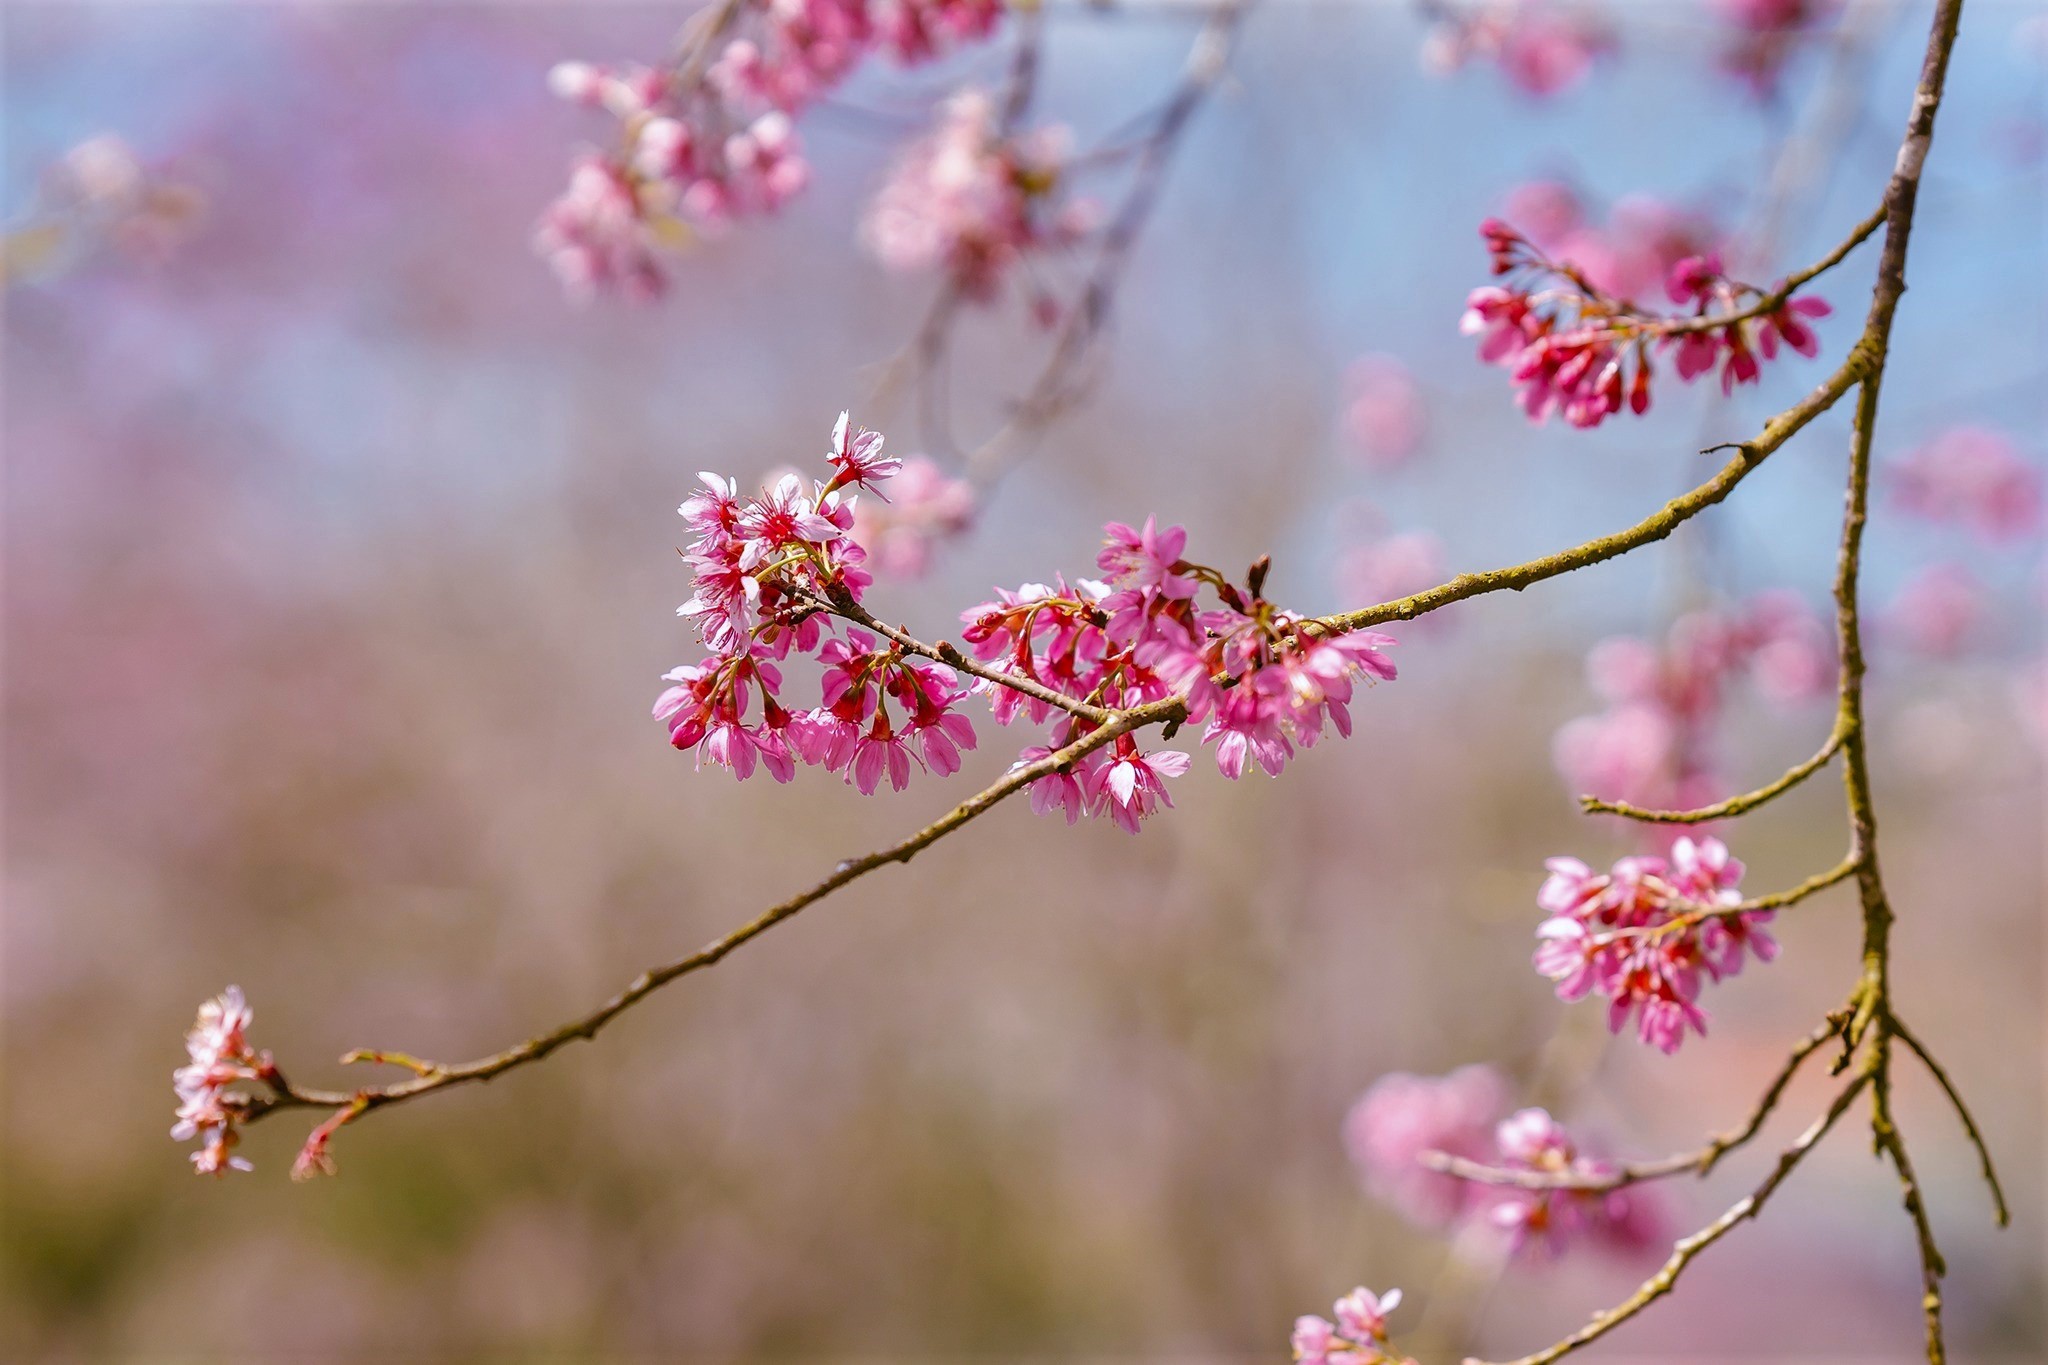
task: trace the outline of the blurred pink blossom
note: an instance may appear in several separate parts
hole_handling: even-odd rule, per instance
[[[1352,1107],[1343,1122],[1343,1143],[1367,1189],[1423,1227],[1448,1227],[1473,1208],[1481,1192],[1470,1183],[1424,1167],[1419,1158],[1432,1149],[1474,1160],[1486,1160],[1491,1150],[1492,1124],[1507,1102],[1508,1086],[1500,1074],[1487,1065],[1468,1065],[1439,1078],[1396,1072],[1379,1078]]]
[[[1345,376],[1346,398],[1342,425],[1351,446],[1368,466],[1388,469],[1405,463],[1418,452],[1427,430],[1427,415],[1420,389],[1408,368],[1396,356],[1369,353],[1352,363]]]
[[[1474,61],[1493,61],[1517,88],[1538,99],[1556,95],[1581,81],[1596,61],[1615,47],[1611,28],[1591,5],[1563,0],[1476,0],[1472,3],[1436,6],[1437,20],[1425,41],[1422,57],[1426,69],[1446,74]]]
[[[2007,434],[1989,427],[1961,425],[1946,430],[1883,469],[1882,475],[1893,506],[1932,521],[1956,522],[1971,530],[1992,537],[2010,539],[2038,534],[2043,524],[2043,475],[2039,466],[2021,455],[2015,442]]]
[[[1883,611],[1878,624],[1886,637],[1917,653],[1939,657],[1952,657],[1960,653],[1986,616],[1985,591],[1980,581],[1963,565],[1947,561],[1921,569],[1904,584]]]
[[[878,575],[900,578],[918,578],[928,570],[935,550],[971,527],[976,513],[976,496],[972,483],[949,475],[937,464],[924,456],[906,457],[890,484],[890,500],[863,499],[856,505],[853,535],[869,552],[868,566]]]

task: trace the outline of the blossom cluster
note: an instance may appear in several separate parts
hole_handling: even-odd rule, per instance
[[[2002,431],[1985,426],[1963,425],[1947,429],[1880,470],[1890,505],[1931,522],[1956,524],[1977,535],[2010,541],[2039,533],[2044,519],[2043,475],[2040,467],[2023,456],[2012,439]]]
[[[1397,1288],[1378,1295],[1360,1286],[1336,1301],[1333,1307],[1334,1321],[1317,1315],[1303,1315],[1296,1320],[1291,1339],[1294,1360],[1302,1365],[1414,1365],[1390,1351],[1386,1320],[1402,1302],[1402,1292]]]
[[[1494,62],[1515,87],[1538,99],[1558,94],[1582,80],[1597,59],[1614,49],[1613,32],[1598,12],[1589,5],[1551,0],[1478,0],[1474,3],[1432,6],[1437,16],[1423,48],[1423,65],[1434,72],[1451,72],[1473,61]]]
[[[1425,1157],[1435,1153],[1496,1169],[1600,1179],[1612,1171],[1612,1165],[1591,1156],[1543,1109],[1529,1107],[1501,1119],[1509,1091],[1503,1078],[1489,1066],[1472,1064],[1438,1078],[1393,1072],[1374,1083],[1351,1109],[1344,1122],[1344,1144],[1368,1189],[1420,1227],[1442,1230],[1477,1221],[1506,1237],[1510,1254],[1555,1254],[1582,1240],[1605,1251],[1632,1254],[1654,1243],[1663,1230],[1663,1211],[1639,1189],[1532,1189],[1473,1180],[1425,1165]]]
[[[198,1173],[224,1175],[229,1169],[250,1170],[250,1162],[232,1153],[239,1142],[241,1110],[231,1089],[236,1083],[263,1080],[272,1066],[268,1055],[253,1051],[246,1034],[254,1016],[239,988],[231,985],[218,997],[202,1004],[186,1039],[189,1062],[172,1073],[179,1106],[171,1136],[179,1142],[197,1139],[201,1147],[190,1156]]]
[[[890,482],[888,502],[874,497],[858,501],[851,535],[868,553],[867,567],[878,576],[911,579],[923,576],[939,546],[965,533],[973,525],[978,499],[972,482],[948,474],[939,464],[923,456],[908,456]]]
[[[1777,945],[1764,928],[1775,912],[1732,910],[1743,903],[1738,887],[1744,868],[1718,839],[1686,837],[1676,840],[1669,857],[1627,856],[1599,875],[1575,857],[1552,858],[1536,901],[1547,917],[1537,928],[1536,970],[1556,982],[1558,998],[1572,1002],[1594,993],[1609,999],[1608,1026],[1617,1034],[1634,1017],[1640,1039],[1669,1054],[1679,1049],[1688,1028],[1704,1035],[1708,1018],[1697,1002],[1704,983],[1738,974],[1748,955],[1767,963],[1777,956]]]
[[[888,268],[907,272],[941,268],[964,297],[983,303],[994,301],[1019,263],[1026,257],[1074,245],[1093,227],[1098,211],[1092,200],[1063,197],[1069,136],[1059,127],[1006,134],[994,100],[984,91],[968,88],[941,103],[934,129],[905,150],[865,217],[862,232],[867,246]],[[1056,308],[1048,294],[1034,299],[1034,312],[1049,322]]]
[[[1740,606],[1703,608],[1678,618],[1662,641],[1618,636],[1598,643],[1587,657],[1587,679],[1608,704],[1602,712],[1570,721],[1558,731],[1553,748],[1558,769],[1577,792],[1659,808],[1691,807],[1717,799],[1720,781],[1712,760],[1716,722],[1732,688],[1746,678],[1769,700],[1792,703],[1826,694],[1834,682],[1834,645],[1826,624],[1795,593],[1774,590],[1756,595]]]
[[[1329,728],[1348,737],[1357,682],[1393,679],[1396,669],[1383,651],[1392,638],[1365,630],[1329,637],[1264,599],[1265,561],[1253,565],[1242,587],[1182,558],[1187,532],[1147,520],[1142,529],[1111,522],[1097,564],[1108,580],[1024,586],[963,613],[965,641],[977,657],[1082,702],[1122,709],[1179,696],[1226,777],[1237,779],[1254,766],[1276,777],[1296,752],[1316,744]],[[1132,832],[1156,804],[1171,804],[1159,779],[1184,773],[1189,759],[1179,751],[1140,755],[1134,737],[1125,734],[1110,748],[1033,782],[1033,807],[1043,813],[1059,809],[1072,824],[1082,813],[1105,815]],[[983,682],[994,694],[995,719],[1006,725],[1022,712],[1036,722],[1050,716],[1051,703]],[[1062,712],[1046,746],[1024,750],[1024,762],[1042,758],[1080,736],[1077,716]],[[1212,591],[1216,605],[1204,607],[1197,600],[1204,587]]]
[[[1053,722],[1044,743],[1024,748],[1019,766],[1042,760],[1091,733],[1103,712],[1180,698],[1226,776],[1238,778],[1252,765],[1276,776],[1298,749],[1311,747],[1329,730],[1348,736],[1357,684],[1394,677],[1387,636],[1365,631],[1333,636],[1263,599],[1264,560],[1239,584],[1183,558],[1186,530],[1110,523],[1097,563],[1106,579],[1024,585],[963,612],[963,640],[976,665],[949,646],[926,649],[840,623],[843,617],[866,621],[859,603],[871,580],[868,549],[857,539],[859,490],[880,498],[906,466],[883,452],[883,438],[840,415],[826,456],[834,472],[822,482],[790,474],[750,497],[723,475],[700,474],[701,490],[678,509],[697,537],[683,552],[695,575],[695,594],[677,610],[695,624],[708,657],[670,672],[654,707],[675,744],[744,778],[759,770],[788,782],[800,763],[823,767],[870,794],[886,781],[901,790],[917,766],[950,775],[977,738],[960,705],[971,692],[986,696],[998,724]],[[1034,809],[1105,818],[1135,834],[1145,816],[1172,804],[1165,784],[1190,766],[1182,750],[1142,750],[1135,733],[1125,733],[1031,782]],[[792,706],[783,671],[792,656],[815,659],[821,674],[818,705]],[[971,687],[941,658],[975,675]]]
[[[742,0],[731,22],[701,41],[721,43],[707,64],[685,56],[675,65],[606,67],[578,61],[559,64],[549,74],[550,87],[563,99],[609,112],[621,122],[617,150],[587,153],[574,162],[567,190],[542,214],[535,245],[575,296],[613,290],[644,297],[660,292],[665,282],[656,251],[688,240],[690,228],[717,229],[740,217],[772,212],[807,186],[809,173],[793,118],[845,80],[869,52],[880,51],[904,64],[918,63],[991,35],[1003,15],[1001,0]]]
[[[1760,361],[1775,358],[1781,345],[1808,357],[1818,353],[1818,339],[1807,321],[1830,313],[1826,302],[1810,297],[1786,297],[1752,317],[1747,313],[1779,295],[1728,278],[1716,253],[1684,258],[1672,266],[1665,285],[1673,303],[1692,305],[1689,314],[1657,314],[1602,289],[1577,265],[1553,258],[1515,227],[1494,218],[1481,225],[1499,283],[1473,290],[1460,329],[1478,338],[1480,359],[1508,368],[1525,413],[1539,423],[1555,410],[1574,426],[1592,427],[1625,409],[1640,416],[1652,404],[1653,353],[1670,353],[1675,371],[1687,383],[1718,368],[1723,392],[1760,379]]]
[[[695,572],[695,594],[677,611],[694,622],[710,657],[664,675],[670,685],[653,709],[669,726],[671,742],[746,778],[758,769],[789,782],[798,763],[823,766],[869,794],[885,779],[900,791],[918,764],[945,774],[958,770],[960,750],[976,746],[972,724],[954,709],[967,694],[952,667],[908,654],[862,630],[833,634],[826,611],[837,599],[857,604],[870,581],[865,550],[852,536],[858,488],[875,493],[903,466],[884,453],[880,434],[854,428],[844,413],[834,428],[828,460],[835,472],[824,482],[787,474],[754,496],[742,497],[734,481],[712,473],[700,474],[701,490],[678,509],[697,536],[683,554]],[[822,670],[820,704],[802,710],[785,705],[782,665],[793,654],[815,658]]]

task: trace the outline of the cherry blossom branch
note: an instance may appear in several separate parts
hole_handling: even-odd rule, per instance
[[[1872,1081],[1872,1070],[1866,1067],[1839,1093],[1828,1109],[1783,1152],[1766,1178],[1752,1191],[1711,1223],[1677,1243],[1665,1265],[1625,1301],[1594,1316],[1584,1327],[1550,1347],[1509,1362],[1476,1362],[1472,1365],[1546,1365],[1600,1338],[1674,1290],[1681,1274],[1700,1253],[1745,1221],[1758,1217],[1769,1198]]]
[[[1596,1169],[1537,1170],[1489,1165],[1439,1151],[1425,1152],[1420,1160],[1429,1169],[1479,1184],[1531,1190],[1611,1191],[1644,1182],[1685,1174],[1707,1175],[1727,1153],[1748,1143],[1759,1133],[1786,1089],[1807,1058],[1840,1033],[1849,1015],[1839,1010],[1796,1044],[1741,1127],[1714,1137],[1699,1149],[1652,1161],[1628,1163],[1603,1163]]]
[[[1863,684],[1865,673],[1859,593],[1862,539],[1868,512],[1871,458],[1880,391],[1893,320],[1906,287],[1904,274],[1918,188],[1960,19],[1961,0],[1938,0],[1908,126],[1883,201],[1885,236],[1864,332],[1836,379],[1853,369],[1857,388],[1841,538],[1834,588],[1839,655],[1837,720],[1830,746],[1842,752],[1844,792],[1851,833],[1851,854],[1836,868],[1758,906],[1785,904],[1852,876],[1857,886],[1863,921],[1862,970],[1844,1019],[1834,1015],[1813,1048],[1839,1033],[1845,1049],[1835,1071],[1844,1070],[1867,1037],[1870,1045],[1855,1080],[1784,1157],[1757,1191],[1704,1229],[1679,1242],[1664,1268],[1621,1305],[1597,1315],[1580,1331],[1512,1365],[1545,1365],[1596,1339],[1671,1291],[1689,1260],[1740,1222],[1755,1216],[1766,1198],[1867,1084],[1872,1091],[1871,1127],[1874,1149],[1894,1165],[1919,1247],[1926,1354],[1931,1365],[1944,1365],[1941,1282],[1945,1269],[1910,1154],[1891,1112],[1891,1039],[1906,1036],[1890,1001],[1890,930],[1895,917],[1882,879],[1877,852],[1877,823],[1867,763]],[[1972,1131],[1998,1209],[2005,1206],[1982,1136]],[[1794,784],[1833,756],[1826,750],[1782,780],[1784,788]],[[1924,1049],[1910,1039],[1908,1044],[1935,1068]],[[1966,1112],[1952,1088],[1951,1101]]]
[[[274,1066],[264,1079],[272,1094],[247,1100],[242,1117],[251,1122],[281,1108],[351,1108],[359,1114],[466,1083],[488,1081],[508,1071],[542,1060],[571,1041],[592,1039],[610,1021],[674,979],[714,966],[737,948],[854,881],[890,863],[906,864],[920,851],[967,824],[1034,781],[1061,770],[1128,733],[1153,725],[1172,725],[1185,715],[1184,700],[1174,697],[1114,713],[1103,725],[1039,760],[1015,766],[998,781],[917,832],[885,848],[839,863],[831,874],[687,956],[644,971],[617,994],[589,1013],[508,1049],[474,1061],[444,1065],[407,1056],[361,1051],[350,1053],[344,1060],[387,1060],[416,1071],[415,1080],[347,1092],[302,1088],[291,1084]]]
[[[1704,807],[1688,810],[1662,810],[1647,808],[1620,801],[1606,801],[1589,794],[1580,796],[1582,809],[1589,814],[1612,814],[1645,823],[1697,824],[1738,816],[1755,809],[1792,789],[1823,768],[1842,746],[1847,735],[1838,724],[1821,748],[1813,755],[1764,786]]]

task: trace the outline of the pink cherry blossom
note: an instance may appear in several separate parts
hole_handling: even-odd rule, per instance
[[[1881,482],[1893,507],[1931,521],[1955,523],[1980,534],[1999,539],[2017,539],[2037,534],[2043,525],[2043,474],[2038,464],[2023,457],[2011,437],[1993,428],[1965,425],[1946,430],[1897,461],[1880,468]]]
[[[1388,1353],[1387,1319],[1402,1303],[1401,1290],[1393,1289],[1377,1295],[1362,1286],[1347,1294],[1333,1305],[1334,1322],[1312,1314],[1297,1318],[1290,1338],[1296,1365],[1411,1365]]]
[[[878,258],[891,269],[910,273],[942,267],[965,297],[984,303],[993,301],[1024,258],[1074,244],[1093,222],[1093,206],[1065,198],[1062,165],[1067,153],[1067,134],[1058,128],[1004,136],[994,101],[985,92],[969,89],[942,104],[935,130],[906,150],[863,221],[863,238]]]
[[[978,500],[972,483],[949,475],[936,463],[921,456],[910,456],[890,481],[889,500],[863,499],[857,505],[852,535],[870,553],[868,562],[875,574],[914,579],[926,573],[936,549],[961,535],[973,524]]]
[[[1473,1209],[1482,1191],[1468,1182],[1429,1169],[1420,1162],[1424,1152],[1439,1151],[1477,1161],[1489,1157],[1492,1127],[1507,1099],[1507,1085],[1492,1067],[1471,1064],[1438,1078],[1395,1072],[1379,1078],[1350,1109],[1343,1123],[1344,1146],[1367,1189],[1422,1227],[1445,1228]]]
[[[174,1087],[179,1103],[171,1136],[178,1141],[200,1140],[200,1148],[190,1155],[197,1173],[223,1175],[229,1170],[250,1170],[250,1162],[232,1154],[239,1141],[242,1110],[230,1088],[239,1082],[262,1080],[270,1072],[270,1056],[253,1051],[246,1034],[254,1016],[238,986],[230,986],[218,997],[203,1003],[187,1036],[188,1063],[173,1073]]]
[[[1566,0],[1470,0],[1435,7],[1436,21],[1422,53],[1426,68],[1447,72],[1474,61],[1494,62],[1517,88],[1537,99],[1557,95],[1583,79],[1596,59],[1613,49],[1610,31],[1591,6]]]
[[[1953,657],[1962,652],[1986,616],[1986,592],[1980,581],[1963,565],[1950,562],[1927,566],[1911,576],[1881,613],[1878,623],[1884,637],[1920,654],[1936,657]]]

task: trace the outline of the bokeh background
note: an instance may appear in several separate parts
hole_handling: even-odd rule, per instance
[[[111,130],[206,198],[171,250],[97,252],[10,289],[4,323],[6,511],[4,1350],[10,1359],[1283,1358],[1290,1321],[1357,1282],[1430,1293],[1446,1250],[1363,1193],[1338,1137],[1345,1108],[1378,1075],[1491,1059],[1621,1152],[1675,1151],[1746,1110],[1778,1055],[1852,980],[1857,925],[1839,894],[1788,918],[1783,961],[1714,991],[1715,1032],[1671,1059],[1603,1039],[1595,1006],[1561,1007],[1527,964],[1541,858],[1626,852],[1626,832],[1582,820],[1550,757],[1558,726],[1597,709],[1581,660],[1603,635],[1659,632],[1682,606],[1782,585],[1822,602],[1836,528],[1847,416],[1829,415],[1676,543],[1400,632],[1402,678],[1358,705],[1359,732],[1269,781],[1224,782],[1202,762],[1142,838],[1037,820],[1021,803],[842,895],[539,1068],[380,1116],[338,1139],[339,1179],[289,1184],[296,1116],[253,1131],[254,1176],[200,1181],[170,1140],[170,1079],[195,1002],[236,981],[256,1004],[256,1038],[305,1083],[344,1084],[333,1058],[358,1045],[468,1058],[528,1036],[958,800],[1008,761],[992,725],[961,777],[869,800],[813,772],[786,789],[695,770],[646,714],[660,672],[687,658],[675,507],[697,472],[805,463],[917,324],[931,282],[887,276],[855,245],[854,222],[915,111],[958,80],[1001,73],[999,47],[912,74],[870,73],[804,126],[820,183],[786,213],[685,258],[657,307],[568,306],[527,242],[573,146],[603,124],[547,96],[550,63],[661,52],[682,4],[19,4],[4,9],[4,204],[22,216],[65,149]],[[978,524],[922,581],[878,586],[881,612],[938,635],[989,587],[1087,568],[1103,520],[1161,515],[1221,565],[1273,551],[1278,593],[1309,611],[1348,605],[1339,566],[1368,502],[1387,526],[1433,531],[1454,570],[1515,561],[1631,521],[1702,473],[1696,447],[1740,435],[1819,376],[1860,320],[1869,251],[1825,283],[1824,359],[1782,362],[1733,403],[1668,385],[1652,415],[1585,434],[1528,426],[1454,324],[1485,263],[1473,226],[1519,182],[1565,177],[1594,201],[1647,192],[1739,226],[1761,211],[1758,182],[1826,74],[1814,57],[1761,102],[1714,70],[1705,5],[1625,5],[1619,52],[1568,93],[1535,102],[1482,66],[1441,77],[1418,68],[1425,25],[1402,3],[1271,3],[1250,20],[1232,81],[1202,113],[1130,273],[1093,396],[990,494]],[[1878,643],[1873,738],[1905,1008],[1972,1096],[2012,1191],[2016,1225],[1998,1233],[1953,1117],[1909,1067],[1901,1102],[1948,1254],[1958,1359],[2043,1356],[2042,750],[2023,681],[2042,649],[2040,551],[1879,515],[1868,550],[1874,602],[1936,558],[1968,561],[1994,606],[1966,650],[1936,662]],[[1998,427],[2043,458],[2048,259],[2039,6],[1971,1],[1925,189],[1878,447],[1886,460],[1963,421]],[[1683,1291],[1601,1348],[1610,1360],[1913,1359],[1917,1267],[1894,1183],[1846,1126],[1768,1213],[1697,1263]],[[1859,9],[1871,38],[1840,129],[1782,208],[1778,269],[1811,260],[1866,210],[1890,165],[1925,30],[1922,3]],[[1054,9],[1042,107],[1090,137],[1144,109],[1174,76],[1192,26],[1169,6],[1105,15]],[[1533,1350],[1633,1285],[1647,1267],[1590,1255],[1510,1270],[1472,1327],[1482,1349]],[[1397,471],[1360,464],[1343,435],[1346,366],[1378,350],[1418,376],[1431,424],[1422,454]],[[1839,793],[1823,778],[1735,832],[1756,888],[1784,886],[1840,855]],[[969,319],[955,357],[955,422],[983,430],[1041,360],[1043,338],[1004,310]],[[1810,751],[1828,715],[1740,695],[1725,727],[1727,774],[1746,785]],[[1705,1222],[1758,1178],[1760,1151],[1669,1193],[1674,1223]],[[1788,1138],[1823,1094],[1809,1079],[1768,1134]],[[912,412],[861,413],[914,449]]]

